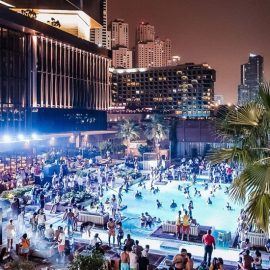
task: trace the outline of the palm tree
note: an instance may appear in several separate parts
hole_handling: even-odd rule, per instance
[[[169,134],[169,128],[168,124],[166,124],[163,116],[161,115],[154,115],[151,117],[151,121],[145,126],[145,136],[146,136],[148,140],[153,140],[156,151],[159,157],[159,150],[160,142],[168,138]]]
[[[222,149],[215,151],[210,154],[210,160],[215,163],[225,160],[229,160],[238,162],[242,169],[240,174],[234,181],[230,190],[230,196],[235,202],[244,204],[250,222],[255,223],[267,233],[269,229],[270,193],[270,149],[269,145],[270,141],[270,83],[265,83],[260,86],[259,91],[259,97],[257,101],[251,102],[243,106],[230,109],[223,119],[218,125],[219,132],[226,142],[230,142],[234,145],[229,149]]]
[[[125,118],[119,125],[119,130],[118,137],[124,140],[124,143],[127,147],[127,152],[129,153],[130,146],[130,142],[140,137],[139,126],[134,122],[130,120],[126,120]]]

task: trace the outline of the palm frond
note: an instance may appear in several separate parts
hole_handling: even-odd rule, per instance
[[[270,165],[266,163],[267,164],[262,164],[254,163],[254,164],[247,166],[241,175],[243,184],[246,186],[246,189],[249,194],[253,193],[257,194],[264,193],[269,193],[270,195]]]
[[[230,197],[233,201],[237,203],[244,204],[246,201],[246,192],[247,188],[243,180],[243,175],[238,176],[240,177],[235,178],[230,188],[230,192],[229,193]]]
[[[253,126],[257,126],[259,123],[264,113],[264,107],[260,104],[255,102],[251,102],[243,106],[235,108],[235,110],[231,111],[226,119],[230,124],[235,125]]]
[[[267,82],[263,83],[262,83],[259,88],[259,94],[260,100],[263,105],[268,112],[270,109],[270,82],[266,83]]]
[[[130,120],[124,120],[119,124],[119,128],[118,137],[122,139],[131,141],[136,139],[140,137],[140,133],[139,128],[137,124]]]
[[[270,194],[268,193],[264,193],[262,194],[258,194],[251,196],[250,200],[247,206],[246,211],[250,222],[254,222],[262,229],[266,232],[268,232],[269,221],[270,201]]]
[[[235,147],[233,148],[227,148],[210,151],[207,157],[211,162],[211,163],[216,164],[221,162],[225,160],[229,160],[238,162],[243,164],[247,164],[251,162],[253,159],[252,153],[251,153],[250,149],[243,149]]]

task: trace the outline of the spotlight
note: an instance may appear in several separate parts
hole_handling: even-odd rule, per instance
[[[31,136],[33,140],[39,139],[38,138],[38,137],[36,133],[33,133]]]
[[[18,134],[18,136],[17,136],[20,141],[23,141],[25,138],[23,134]]]
[[[51,137],[49,141],[49,144],[53,146],[55,143],[55,137]]]
[[[11,142],[11,137],[9,135],[5,135],[3,136],[3,140],[6,144],[7,143]]]

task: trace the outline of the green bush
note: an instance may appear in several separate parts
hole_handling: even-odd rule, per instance
[[[83,192],[68,192],[63,195],[62,199],[65,200],[69,200],[73,197],[75,198],[75,202],[78,203],[79,203],[92,198],[92,195],[86,192],[82,191]]]
[[[106,265],[106,262],[103,255],[102,254],[98,252],[94,252],[94,253],[88,256],[78,256],[73,260],[68,268],[70,270],[79,270],[77,269],[84,270],[92,269],[99,270],[104,270],[108,269]]]
[[[8,199],[12,199],[15,195],[16,196],[20,198],[24,196],[25,194],[25,193],[29,192],[32,188],[32,186],[27,186],[20,188],[16,188],[12,190],[3,191],[0,196],[2,198]]]

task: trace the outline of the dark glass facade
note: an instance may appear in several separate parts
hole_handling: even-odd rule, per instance
[[[148,109],[162,113],[174,113],[184,118],[206,118],[210,116],[210,110],[213,103],[214,94],[215,71],[205,64],[199,66],[192,63],[172,67],[168,67],[144,69],[117,69],[112,71],[112,83],[113,103],[116,107],[120,107],[124,106],[128,109],[139,110]]]
[[[110,105],[111,99],[110,76],[109,72],[110,60],[103,51],[99,54],[98,49],[88,42],[42,23],[28,18],[7,9],[0,8],[0,32],[0,130],[5,131],[29,130],[36,125],[31,121],[35,118],[38,111],[44,119],[45,114],[54,121],[54,115],[58,114],[57,122],[64,122],[68,119],[66,110],[70,110],[70,115],[81,109],[82,119],[94,117],[104,124],[96,122],[96,129],[104,128],[106,124],[106,116],[96,117],[94,111],[105,111]],[[87,131],[86,127],[75,121],[71,121],[74,125],[69,131],[82,129]],[[53,109],[54,113],[50,113],[46,109]],[[59,31],[59,39],[55,38]],[[51,38],[50,34],[51,30],[53,34]],[[88,130],[93,130],[93,126]]]
[[[25,124],[25,110],[28,104],[27,73],[27,36],[23,33],[18,32],[4,27],[0,27],[0,99],[0,128],[23,128]]]

